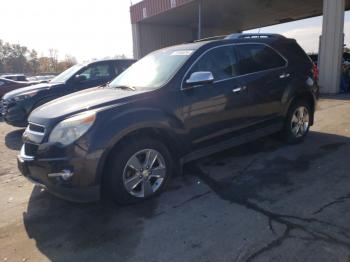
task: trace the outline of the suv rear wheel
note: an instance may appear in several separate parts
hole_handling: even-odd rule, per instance
[[[309,131],[310,127],[311,120],[313,113],[310,106],[308,102],[303,100],[300,100],[294,103],[293,103],[288,112],[285,124],[284,131],[284,135],[288,143],[296,143],[301,142],[305,138]]]
[[[110,161],[107,176],[108,174],[107,185],[115,201],[121,204],[128,204],[137,202],[155,196],[161,192],[172,173],[173,167],[173,162],[168,149],[160,142],[151,138],[136,138],[127,142],[120,148],[116,148],[112,154]]]

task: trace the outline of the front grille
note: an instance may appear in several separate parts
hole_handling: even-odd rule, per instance
[[[38,148],[38,145],[36,145],[29,143],[25,143],[24,145],[24,149],[25,155],[30,156],[35,156],[37,152]]]
[[[2,99],[0,102],[0,114],[4,115],[5,114],[6,114],[8,106],[8,103],[9,105],[8,101]]]
[[[43,140],[45,135],[45,127],[41,125],[33,123],[29,123],[29,124],[24,133],[23,134],[23,138],[24,142],[30,142],[28,143],[38,144],[42,143]]]
[[[44,134],[45,132],[45,127],[34,123],[29,123],[29,127],[28,125],[29,130],[35,132]]]

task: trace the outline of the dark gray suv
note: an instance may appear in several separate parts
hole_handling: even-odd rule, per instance
[[[205,41],[175,46],[153,52],[131,66],[108,85],[69,95],[41,106],[30,115],[29,124],[23,136],[24,142],[17,164],[23,175],[36,183],[44,186],[51,192],[61,197],[76,201],[98,201],[102,190],[107,190],[115,200],[121,203],[130,203],[154,196],[162,190],[173,173],[179,170],[184,163],[279,131],[288,142],[295,143],[304,139],[313,123],[318,93],[317,78],[317,69],[310,59],[294,40],[277,35],[255,35],[240,34],[213,41]]]

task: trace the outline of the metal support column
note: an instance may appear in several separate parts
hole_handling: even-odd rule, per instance
[[[202,0],[199,0],[198,3],[198,40],[202,38]]]
[[[344,26],[345,4],[345,0],[323,0],[323,23],[322,34],[320,43],[319,58],[319,63],[320,77],[319,82],[321,90],[321,93],[334,94],[339,92],[342,61],[343,46],[344,40]]]
[[[141,25],[137,23],[135,23],[137,24],[132,24],[132,29],[133,47],[133,56],[135,59],[139,59],[142,57],[141,46],[140,26]]]

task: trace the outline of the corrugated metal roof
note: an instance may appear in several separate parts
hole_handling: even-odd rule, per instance
[[[177,7],[194,1],[196,0],[144,0],[130,7],[131,22],[136,23],[141,21],[150,17]]]

